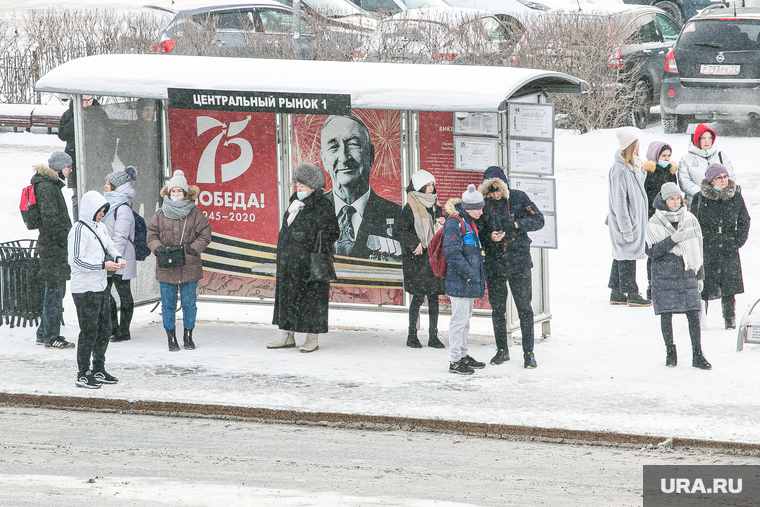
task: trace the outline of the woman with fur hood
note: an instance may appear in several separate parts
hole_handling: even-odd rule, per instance
[[[211,242],[211,229],[209,221],[195,205],[195,201],[201,192],[196,185],[189,186],[183,172],[177,169],[174,173],[167,186],[161,189],[160,195],[163,199],[162,207],[156,212],[147,227],[147,246],[154,255],[159,246],[184,245],[185,265],[180,267],[166,268],[156,267],[156,279],[160,282],[163,327],[167,333],[169,351],[178,351],[179,347],[176,337],[176,318],[177,292],[180,291],[183,314],[184,333],[183,338],[185,350],[194,350],[193,333],[197,311],[196,300],[197,283],[203,276],[200,254]]]
[[[687,153],[682,157],[678,165],[678,182],[681,189],[686,194],[685,198],[688,202],[692,202],[694,198],[700,191],[700,184],[705,175],[705,171],[710,164],[719,163],[727,169],[729,177],[735,181],[732,163],[725,153],[717,149],[715,145],[716,137],[714,130],[703,124],[696,125]]]
[[[492,321],[497,352],[490,362],[495,366],[509,360],[507,337],[506,306],[509,284],[518,313],[521,330],[524,368],[537,368],[533,351],[534,341],[534,315],[532,309],[532,281],[531,270],[533,266],[530,250],[531,240],[526,233],[544,228],[544,216],[524,191],[509,189],[504,171],[499,166],[491,166],[485,172],[479,190],[484,197],[485,205],[479,222],[479,235],[485,251],[485,263],[489,301],[492,308]]]
[[[739,250],[747,241],[750,224],[750,219],[740,188],[730,176],[728,168],[720,164],[710,164],[701,183],[701,190],[691,204],[691,211],[697,218],[701,226],[704,238],[704,251],[705,283],[701,295],[707,310],[707,301],[721,298],[723,318],[726,330],[736,328],[735,315],[735,294],[740,294],[744,292],[742,271]]]
[[[649,220],[647,228],[646,251],[652,262],[652,298],[655,315],[660,315],[662,335],[666,346],[666,366],[673,367],[677,365],[677,354],[673,339],[672,317],[674,313],[686,313],[692,347],[692,366],[706,370],[712,369],[710,363],[704,358],[701,347],[701,334],[699,320],[700,305],[699,296],[704,278],[702,233],[699,223],[693,215],[687,211],[682,201],[682,194],[674,182],[664,183],[654,201],[655,212]]]

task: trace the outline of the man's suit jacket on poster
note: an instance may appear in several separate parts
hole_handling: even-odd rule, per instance
[[[356,238],[352,252],[350,256],[358,258],[368,259],[373,252],[367,246],[368,236],[373,235],[392,239],[392,235],[388,233],[388,225],[385,219],[392,218],[396,222],[401,209],[400,205],[389,200],[383,198],[370,189],[370,194],[365,209],[360,226],[356,234]],[[324,194],[334,206],[334,199],[332,190]]]

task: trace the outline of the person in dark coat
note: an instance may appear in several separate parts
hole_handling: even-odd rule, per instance
[[[310,254],[316,251],[319,240],[323,253],[329,253],[339,235],[339,229],[333,206],[323,195],[325,180],[323,172],[314,164],[299,164],[294,171],[295,192],[290,196],[290,204],[283,217],[277,245],[277,263],[274,310],[272,323],[282,330],[282,336],[266,346],[271,349],[290,348],[296,347],[294,333],[307,333],[306,340],[299,350],[306,353],[318,350],[318,334],[328,332],[329,282],[310,281]]]
[[[176,317],[177,293],[180,293],[184,328],[183,345],[186,350],[194,350],[193,332],[197,314],[197,283],[203,276],[201,254],[211,242],[211,226],[205,215],[194,204],[201,191],[197,186],[188,184],[182,170],[176,170],[166,187],[161,189],[160,195],[163,199],[162,207],[155,213],[147,227],[147,246],[154,255],[159,246],[184,245],[185,266],[165,268],[156,266],[156,278],[160,285],[162,305],[162,323],[167,335],[169,351],[179,351],[176,335]]]
[[[668,182],[672,182],[677,184],[677,163],[671,162],[672,150],[671,146],[661,141],[654,141],[649,145],[646,156],[647,160],[643,164],[642,168],[646,173],[646,178],[644,182],[644,187],[648,201],[648,216],[651,218],[655,211],[653,207],[654,200],[659,193],[662,185]],[[651,299],[651,266],[652,260],[649,256],[647,259],[647,273],[648,285],[646,299]]]
[[[407,203],[400,213],[395,235],[401,245],[404,281],[404,289],[412,295],[409,313],[409,328],[406,346],[413,348],[421,348],[417,333],[420,308],[426,295],[428,299],[429,323],[429,335],[428,346],[435,348],[445,348],[438,338],[439,295],[445,294],[445,281],[433,273],[429,260],[428,246],[433,236],[442,226],[445,220],[437,199],[434,176],[427,171],[421,170],[413,175],[407,190]]]
[[[30,183],[35,185],[35,195],[42,220],[37,245],[37,250],[40,261],[39,278],[44,284],[43,308],[40,325],[36,333],[36,342],[48,348],[66,349],[74,348],[74,344],[68,341],[60,334],[62,303],[66,290],[66,281],[70,279],[70,267],[66,261],[68,257],[67,240],[72,224],[62,191],[66,177],[72,172],[72,158],[63,152],[54,152],[48,160],[48,166],[40,164],[33,167],[36,172]]]
[[[655,214],[648,220],[646,245],[647,254],[652,260],[652,298],[655,315],[660,315],[662,335],[666,346],[666,366],[674,367],[677,363],[677,353],[673,338],[672,317],[674,313],[686,313],[692,347],[692,366],[707,370],[711,369],[711,365],[703,356],[701,345],[701,333],[699,321],[700,305],[699,294],[702,288],[704,276],[702,231],[696,217],[687,211],[683,204],[681,192],[675,182],[666,182],[654,200]]]
[[[701,183],[701,191],[695,197],[691,205],[691,211],[698,219],[704,235],[704,249],[705,283],[701,296],[707,309],[708,301],[721,298],[722,312],[726,329],[735,329],[735,295],[744,292],[742,269],[738,250],[745,244],[748,238],[750,219],[740,188],[730,176],[728,168],[718,163],[709,166]]]
[[[483,214],[478,222],[480,239],[484,247],[488,294],[492,309],[492,321],[497,351],[490,364],[499,365],[509,360],[507,336],[506,308],[509,283],[520,321],[525,368],[537,368],[534,353],[534,316],[532,308],[532,281],[531,270],[533,266],[530,250],[531,240],[526,233],[544,228],[544,216],[524,191],[508,188],[506,175],[499,166],[491,166],[484,172],[483,181],[479,188],[485,199]]]
[[[460,199],[449,199],[445,205],[446,217],[443,233],[444,256],[447,264],[446,279],[446,291],[451,301],[451,313],[449,333],[449,341],[451,352],[450,373],[469,375],[476,369],[485,368],[485,363],[477,361],[468,354],[467,340],[474,303],[474,299],[483,297],[485,290],[485,270],[482,257],[482,248],[478,235],[476,221],[481,217],[484,204],[483,196],[471,183]]]

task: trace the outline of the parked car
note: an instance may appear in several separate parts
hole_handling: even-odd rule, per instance
[[[680,24],[683,25],[685,21],[696,15],[698,11],[707,7],[714,3],[714,0],[623,0],[626,4],[649,5],[653,5],[665,11],[675,20]]]
[[[649,122],[651,108],[659,103],[663,73],[662,67],[668,51],[673,45],[678,37],[681,27],[673,18],[659,8],[648,6],[637,6],[612,3],[608,4],[594,4],[578,12],[576,8],[567,8],[551,11],[549,15],[566,15],[576,12],[585,17],[589,16],[589,26],[598,27],[600,21],[606,23],[608,18],[611,53],[601,65],[606,65],[608,69],[619,71],[618,76],[625,79],[626,83],[617,82],[615,93],[607,90],[608,94],[623,93],[636,100],[639,105],[632,113],[629,123],[640,128],[645,127]],[[512,61],[513,66],[534,67],[531,57],[555,49],[550,41],[533,40],[529,47],[540,48],[529,52],[521,51],[521,46],[528,44],[531,33],[530,27],[523,36],[514,51]],[[582,53],[587,50],[580,45],[573,48],[561,48],[566,53]],[[575,68],[556,69],[573,74]],[[551,23],[549,18],[536,18],[546,22]],[[599,69],[600,76],[603,69]]]
[[[448,7],[407,10],[382,20],[365,47],[355,52],[355,59],[365,61],[420,63],[503,64],[508,58],[516,36],[493,15],[484,10]]]
[[[361,8],[349,0],[301,0],[301,6],[311,15],[319,14],[328,18],[347,28],[354,28],[363,31],[370,31],[376,29],[379,19],[378,13],[372,13]],[[293,0],[276,0],[289,7],[293,8]]]
[[[451,6],[446,0],[350,0],[366,11],[372,12],[384,16],[412,9],[429,8],[445,8]]]
[[[672,50],[668,52],[664,68],[665,74],[662,84],[661,104],[662,122],[665,132],[684,132],[690,121],[750,121],[760,130],[760,8],[717,7],[705,10],[687,22]]]
[[[544,13],[559,8],[565,7],[569,4],[562,0],[446,0],[446,2],[456,7],[476,8],[486,10],[494,15],[508,26],[513,27],[520,31],[524,30],[524,24],[534,15]]]

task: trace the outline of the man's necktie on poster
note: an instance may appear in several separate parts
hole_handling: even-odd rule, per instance
[[[350,255],[354,245],[354,237],[353,216],[357,209],[350,205],[346,205],[341,210],[339,218],[339,222],[340,232],[339,237],[335,244],[335,251],[336,255]]]

